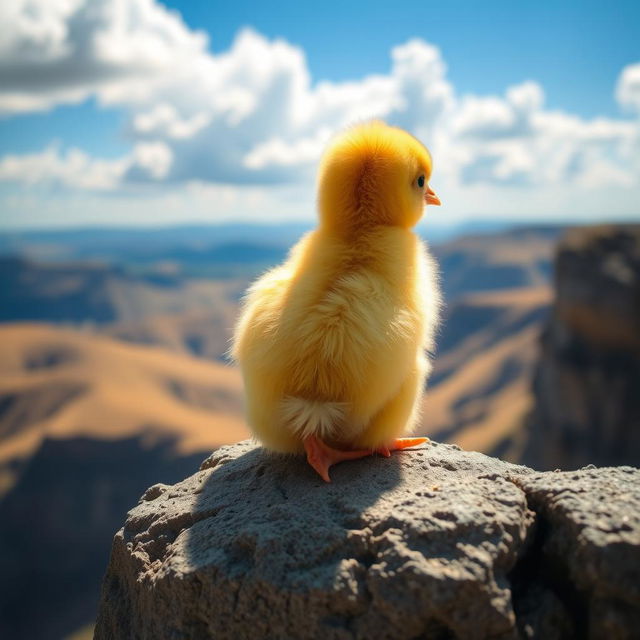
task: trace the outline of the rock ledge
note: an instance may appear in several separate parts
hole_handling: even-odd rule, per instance
[[[95,634],[97,640],[119,638],[165,639],[186,638],[324,638],[328,639],[437,638],[632,638],[640,626],[640,470],[628,467],[541,473],[449,445],[429,443],[418,449],[396,452],[390,460],[377,457],[341,464],[332,470],[332,484],[326,486],[300,458],[270,455],[249,441],[219,449],[202,464],[201,471],[173,486],[155,485],[146,492],[115,537]]]

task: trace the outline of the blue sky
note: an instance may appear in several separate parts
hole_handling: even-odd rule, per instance
[[[419,37],[440,47],[449,67],[449,76],[458,90],[465,93],[499,93],[507,86],[530,78],[545,86],[549,106],[571,110],[583,116],[614,115],[620,112],[613,96],[615,80],[622,66],[640,58],[640,2],[553,1],[523,2],[462,2],[458,0],[442,2],[393,2],[377,0],[370,2],[311,2],[259,3],[243,0],[220,4],[196,1],[171,0],[167,5],[180,11],[189,26],[206,29],[211,37],[212,50],[219,52],[227,50],[240,26],[251,26],[270,38],[284,38],[305,50],[312,75],[316,80],[341,80],[356,79],[368,73],[389,71],[389,49],[413,37]]]
[[[408,129],[429,144],[435,159],[434,185],[439,184],[444,206],[433,217],[440,222],[486,217],[552,220],[595,220],[640,216],[640,13],[639,3],[387,2],[257,3],[240,0],[226,4],[189,1],[123,0],[32,0],[30,10],[22,0],[0,8],[0,223],[1,227],[179,223],[195,221],[309,219],[314,215],[313,173],[323,146],[333,133],[351,122],[376,115]]]

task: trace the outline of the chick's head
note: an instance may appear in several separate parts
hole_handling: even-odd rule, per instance
[[[431,157],[427,149],[416,139],[404,130],[389,126],[379,120],[349,128],[329,145],[321,161],[318,184],[318,201],[321,224],[329,228],[348,231],[370,226],[391,225],[409,228],[415,225],[422,215],[425,204],[441,204],[429,185],[432,167]]]

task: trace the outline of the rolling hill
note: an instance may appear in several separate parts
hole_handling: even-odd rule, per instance
[[[17,256],[0,256],[0,322],[34,321],[79,326],[91,325],[101,327],[119,323],[132,324],[157,315],[213,312],[226,301],[237,301],[247,284],[247,279],[228,278],[217,280],[183,277],[169,264],[143,275],[132,274],[131,268],[97,262],[37,262]]]
[[[551,297],[550,287],[542,286],[465,295],[459,298],[448,310],[433,373],[423,403],[422,430],[435,439],[455,443],[465,449],[481,451],[517,461],[522,448],[523,421],[532,404],[532,372],[538,353],[538,345],[541,323],[547,315]]]
[[[151,347],[128,344],[103,336],[47,326],[19,324],[0,326],[0,468],[28,458],[45,439],[65,439],[81,437],[110,440],[141,436],[149,443],[168,438],[174,440],[177,454],[184,455],[198,451],[208,451],[220,445],[247,437],[248,432],[241,418],[241,382],[237,371],[219,364]]]
[[[519,227],[506,231],[476,235],[463,236],[446,243],[433,246],[433,251],[438,261],[442,274],[442,285],[446,301],[452,301],[463,294],[527,287],[535,287],[548,284],[550,280],[553,249],[562,232],[562,228],[555,226],[550,227]]]

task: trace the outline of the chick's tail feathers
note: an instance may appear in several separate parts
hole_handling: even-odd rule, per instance
[[[311,400],[294,396],[286,396],[281,403],[282,417],[288,429],[294,434],[302,439],[312,435],[322,439],[332,438],[345,420],[346,404],[339,402]]]

